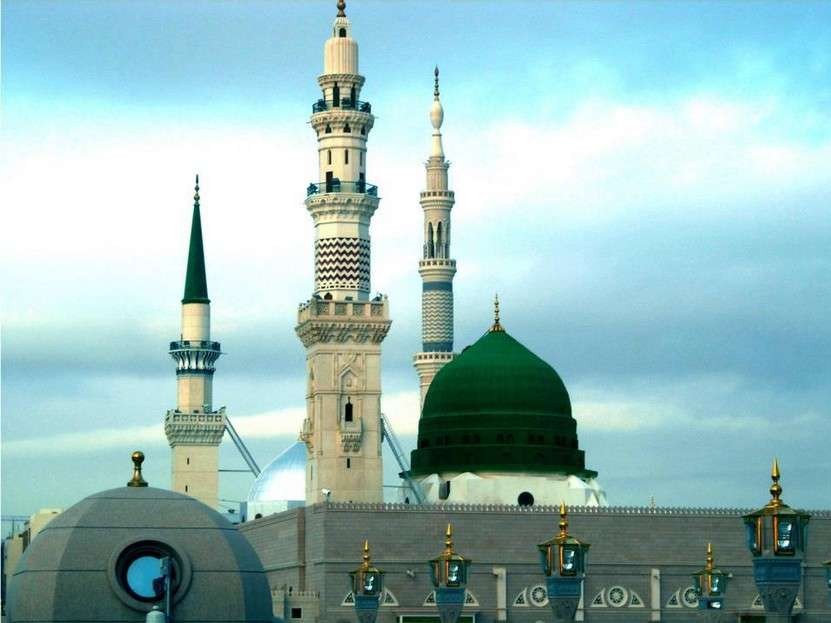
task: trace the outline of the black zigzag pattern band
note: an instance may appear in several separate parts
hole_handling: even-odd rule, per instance
[[[356,289],[369,292],[370,280],[370,241],[358,238],[337,237],[319,239],[315,241],[315,262],[316,290],[337,289]]]

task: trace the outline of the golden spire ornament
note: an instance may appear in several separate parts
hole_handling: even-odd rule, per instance
[[[567,527],[568,529],[567,507],[564,501],[561,501],[559,510],[560,520],[558,525],[560,532],[558,536],[561,538],[565,538],[568,537]]]
[[[364,570],[368,570],[370,566],[371,561],[370,556],[370,551],[369,547],[368,540],[365,540],[363,547],[362,567]]]
[[[498,294],[495,294],[494,301],[494,323],[489,331],[494,332],[504,332],[504,329],[500,323],[500,314]]]
[[[779,482],[781,476],[777,458],[774,458],[771,473],[771,478],[773,482],[769,490],[772,497],[768,504],[768,507],[775,508],[781,507],[783,503],[780,498],[782,493],[782,488]]]
[[[143,452],[137,450],[132,453],[131,458],[134,466],[133,471],[133,475],[131,479],[127,484],[128,487],[147,487],[148,483],[143,479],[141,471],[141,466],[145,459]]]

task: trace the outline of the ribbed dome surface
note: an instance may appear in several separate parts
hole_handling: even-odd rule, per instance
[[[548,364],[504,331],[490,331],[440,370],[432,382],[426,397],[422,417],[426,418],[465,414],[501,413],[515,415],[542,415],[571,417],[571,405],[567,390],[556,371]]]
[[[523,472],[571,474],[583,477],[594,477],[596,473],[585,469],[584,454],[578,447],[575,421],[572,417],[569,395],[561,379],[553,368],[504,331],[492,330],[442,368],[434,378],[426,395],[419,427],[418,448],[412,452],[411,470],[414,475],[471,472]]]

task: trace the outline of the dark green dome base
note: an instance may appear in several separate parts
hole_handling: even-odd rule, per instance
[[[579,449],[575,421],[572,417],[569,395],[561,379],[553,368],[502,330],[492,330],[440,370],[431,384],[426,396],[419,426],[418,448],[411,453],[411,473],[416,476],[453,472],[520,472],[559,473],[587,478],[597,477],[597,473],[586,469],[584,452]]]

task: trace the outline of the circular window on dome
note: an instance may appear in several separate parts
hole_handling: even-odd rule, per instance
[[[181,558],[171,546],[157,541],[141,541],[128,545],[116,558],[114,571],[117,584],[130,598],[145,603],[155,603],[163,599],[168,589],[173,596],[180,587],[183,574],[183,563]]]
[[[534,496],[529,492],[525,491],[520,493],[517,499],[518,505],[523,506],[532,506],[534,503]]]

